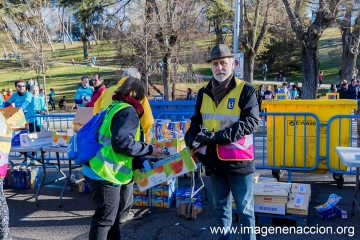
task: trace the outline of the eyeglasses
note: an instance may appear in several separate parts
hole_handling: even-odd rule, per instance
[[[25,85],[17,85],[18,88],[25,87]]]

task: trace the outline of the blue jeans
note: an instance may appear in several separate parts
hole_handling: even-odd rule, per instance
[[[255,230],[254,204],[253,195],[253,174],[244,175],[236,174],[214,174],[211,176],[212,192],[213,196],[214,208],[219,227],[232,227],[232,209],[231,198],[233,195],[240,221],[240,226],[245,227],[252,227],[253,231]],[[246,234],[243,228],[242,240],[255,240],[256,238],[254,232],[250,232],[250,234]],[[232,235],[229,233],[219,235],[219,239],[232,239]],[[240,232],[239,228],[237,232]]]
[[[89,240],[120,240],[120,199],[121,185],[115,186],[111,182],[91,179],[85,176],[84,178],[91,188],[92,200],[95,212],[92,218],[89,235]]]

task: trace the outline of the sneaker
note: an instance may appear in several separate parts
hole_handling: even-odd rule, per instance
[[[130,211],[126,218],[124,219],[120,219],[120,224],[122,224],[128,221],[133,219],[134,217],[134,213]]]

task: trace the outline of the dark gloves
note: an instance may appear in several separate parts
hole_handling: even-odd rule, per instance
[[[216,137],[214,132],[206,131],[202,132],[206,135],[198,135],[196,136],[194,141],[199,143],[200,145],[198,146],[215,146],[217,142],[216,141]]]

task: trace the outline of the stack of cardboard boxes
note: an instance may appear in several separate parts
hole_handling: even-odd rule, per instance
[[[308,215],[308,211],[309,203],[311,199],[311,188],[309,184],[295,183],[287,183],[279,182],[274,178],[259,177],[259,174],[254,174],[253,183],[254,207],[255,212],[285,215],[286,213],[300,215]],[[232,206],[235,210],[235,203],[232,199]]]
[[[12,168],[8,168],[7,174],[5,178],[4,185],[4,187],[8,187],[10,188],[12,187],[18,189],[31,189],[36,188],[38,187],[40,183],[39,176],[42,170],[42,166],[16,166]]]
[[[137,184],[134,184],[133,191],[133,205],[136,206],[154,207],[163,208],[170,208],[175,200],[175,196],[177,187],[177,182],[176,177],[172,179],[143,191],[141,191]]]
[[[182,188],[178,190],[176,194],[176,206],[178,209],[178,215],[182,215],[187,216],[188,212],[188,205],[190,201],[191,192],[191,188]],[[192,218],[196,218],[198,214],[202,213],[202,208],[203,206],[201,198],[200,200],[200,195],[197,188],[194,188],[194,192],[198,192],[193,196],[192,201],[191,214]]]

